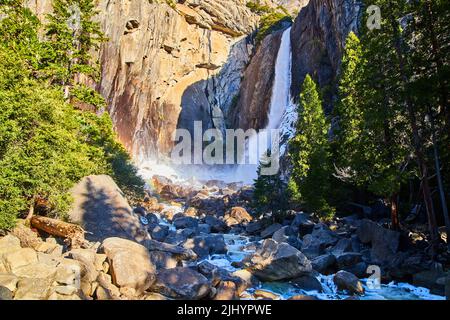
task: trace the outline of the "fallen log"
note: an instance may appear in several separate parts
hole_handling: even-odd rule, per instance
[[[87,242],[84,237],[85,232],[80,226],[62,221],[41,216],[33,216],[31,219],[31,227],[44,232],[55,237],[64,238],[72,248],[81,248],[86,246]]]

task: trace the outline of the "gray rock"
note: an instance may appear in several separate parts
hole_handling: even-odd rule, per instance
[[[53,282],[53,279],[35,278],[24,278],[18,281],[17,290],[15,293],[14,298],[16,300],[45,300],[49,297],[50,293],[50,289]]]
[[[146,291],[152,284],[155,280],[156,267],[152,264],[148,249],[137,243],[128,240],[117,238],[109,238],[102,242],[102,248],[108,259],[111,268],[113,283],[120,288],[125,287],[134,289],[139,293]]]
[[[358,229],[357,234],[361,242],[365,244],[371,243],[372,246],[371,255],[372,262],[381,264],[388,263],[394,259],[398,251],[400,237],[400,233],[390,230],[384,228],[376,223],[369,220],[362,220]]]
[[[274,233],[282,228],[282,225],[277,223],[278,224],[274,224],[268,227],[261,232],[261,237],[264,239],[266,239],[272,236]]]
[[[178,217],[180,218],[176,218],[173,222],[174,226],[178,229],[184,229],[188,228],[195,229],[197,228],[199,223],[198,220],[198,219],[190,217]]]
[[[347,238],[343,238],[338,241],[338,243],[332,248],[331,252],[336,255],[342,254],[343,253],[352,252],[353,250],[352,244],[352,240],[351,240]]]
[[[198,231],[201,235],[202,233],[207,234],[211,233],[211,228],[209,224],[199,224],[198,229]]]
[[[362,256],[360,253],[346,252],[348,253],[344,253],[336,255],[335,255],[338,268],[343,269],[350,266],[354,265],[362,261]]]
[[[13,292],[9,289],[0,285],[0,301],[5,300],[13,300]]]
[[[304,213],[297,213],[295,217],[291,224],[292,227],[297,230],[301,237],[302,237],[308,234],[312,233],[313,230],[315,225],[313,221],[311,220],[309,215]]]
[[[164,225],[154,224],[150,224],[148,228],[150,235],[152,239],[157,241],[162,242],[166,239],[169,234],[169,227]]]
[[[166,252],[171,254],[178,260],[196,260],[197,256],[194,251],[190,250],[191,249],[186,249],[180,246],[160,242],[153,240],[148,240],[144,242],[145,247],[150,251],[159,251]]]
[[[256,234],[262,231],[262,230],[264,226],[262,222],[263,221],[257,220],[259,221],[254,221],[250,223],[246,226],[246,232],[249,234]]]
[[[336,262],[336,259],[334,255],[330,254],[324,254],[326,255],[322,255],[315,258],[311,261],[313,269],[318,272],[323,274],[328,273],[332,270]]]
[[[345,290],[352,294],[364,294],[364,289],[361,282],[359,280],[355,275],[346,271],[340,271],[334,276],[333,280],[339,290]]]
[[[323,291],[322,285],[318,279],[312,275],[304,275],[299,277],[292,280],[290,282],[299,288],[306,291],[315,291],[319,292],[319,293]]]
[[[197,236],[192,239],[188,239],[183,246],[186,249],[192,250],[196,253],[198,257],[206,257],[212,254],[223,254],[227,252],[227,248],[224,239],[223,235],[215,234],[211,234],[207,235],[203,235]]]
[[[196,300],[200,299],[208,295],[211,289],[210,283],[206,277],[199,273],[189,268],[176,268],[172,269],[160,270],[157,275],[156,281],[151,288],[151,291],[156,292],[175,299]]]
[[[147,233],[125,198],[123,193],[111,177],[105,175],[84,177],[70,192],[74,200],[71,211],[69,213],[69,217],[72,222],[81,225],[86,232],[86,239],[93,242],[101,242],[108,238],[115,237],[140,241],[147,237]]]
[[[303,253],[286,243],[280,244],[270,239],[264,241],[262,248],[258,250],[252,255],[244,259],[244,263],[250,271],[260,279],[264,281],[275,281],[295,278],[305,274],[309,274],[312,270],[311,263]]]
[[[205,223],[209,225],[211,227],[211,231],[214,232],[220,233],[225,232],[228,228],[224,221],[221,220],[213,216],[206,216],[205,221]]]

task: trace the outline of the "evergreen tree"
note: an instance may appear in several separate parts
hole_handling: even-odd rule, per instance
[[[51,49],[49,56],[47,57],[48,67],[52,82],[60,85],[64,88],[65,96],[68,99],[74,96],[81,99],[87,95],[95,95],[95,91],[91,90],[86,86],[82,85],[86,78],[97,81],[100,77],[98,58],[97,60],[91,52],[99,50],[101,43],[106,40],[98,22],[93,21],[95,17],[98,13],[95,8],[95,2],[92,0],[53,0],[53,13],[46,16],[49,22],[46,26],[46,33]],[[73,87],[78,84],[77,90],[72,91]],[[99,106],[104,106],[104,102],[100,100]],[[88,102],[91,102],[100,99],[92,99]]]
[[[318,214],[324,218],[329,218],[334,214],[334,210],[327,201],[327,197],[330,193],[331,166],[330,159],[330,147],[328,139],[328,134],[330,127],[324,113],[321,100],[318,93],[316,84],[308,74],[303,84],[300,97],[299,112],[299,118],[295,137],[291,140],[289,153],[293,167],[289,186],[293,200],[301,202],[310,210]]]
[[[283,212],[288,209],[288,198],[286,195],[286,185],[281,177],[281,173],[279,172],[275,175],[262,175],[261,170],[265,167],[269,168],[271,165],[267,157],[262,157],[258,170],[258,177],[255,181],[254,186],[254,193],[252,206],[258,214],[262,214],[272,212],[275,219],[280,218],[282,221]],[[265,154],[270,156],[270,151]]]
[[[47,214],[54,217],[64,218],[71,203],[69,189],[84,176],[94,174],[110,174],[127,194],[141,195],[143,191],[143,181],[138,177],[129,157],[124,148],[117,140],[112,128],[112,121],[106,113],[99,117],[94,113],[77,110],[65,101],[60,85],[49,86],[42,76],[44,70],[49,71],[46,61],[49,51],[48,43],[39,39],[40,22],[23,4],[21,0],[1,0],[0,13],[2,17],[0,21],[0,168],[0,230],[10,229],[14,226],[16,217],[26,215],[27,211],[34,206],[37,199],[41,200],[47,204]]]

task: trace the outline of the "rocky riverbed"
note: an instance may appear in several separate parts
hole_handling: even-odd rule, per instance
[[[306,213],[292,211],[281,221],[276,221],[269,215],[255,217],[248,209],[252,194],[251,188],[219,181],[183,181],[154,175],[148,185],[148,195],[140,205],[132,208],[112,180],[106,176],[92,176],[83,180],[73,191],[75,203],[70,216],[85,228],[88,241],[82,248],[71,248],[61,239],[56,239],[36,232],[21,224],[9,234],[0,238],[0,299],[96,299],[100,300],[117,299],[214,299],[219,300],[242,299],[291,299],[296,300],[339,299],[444,299],[449,289],[449,274],[446,270],[445,256],[440,256],[441,262],[430,262],[420,243],[420,233],[412,231],[395,232],[387,229],[382,218],[378,220],[356,215],[352,215],[325,223]],[[380,274],[379,278],[367,273],[378,270]]]

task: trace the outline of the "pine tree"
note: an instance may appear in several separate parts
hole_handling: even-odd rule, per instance
[[[262,214],[271,212],[276,220],[277,218],[282,221],[283,214],[288,208],[288,198],[286,195],[286,189],[287,187],[284,181],[282,180],[280,171],[274,175],[262,175],[261,172],[263,167],[270,167],[270,163],[267,157],[262,157],[258,170],[258,177],[255,181],[254,186],[254,193],[252,206],[257,214]],[[270,158],[270,150],[266,153]]]
[[[53,13],[46,16],[49,22],[46,26],[46,33],[51,49],[49,56],[47,57],[48,63],[48,71],[51,76],[52,82],[60,85],[64,88],[65,96],[69,100],[73,95],[80,99],[86,96],[95,95],[95,92],[87,87],[83,84],[84,78],[90,79],[96,82],[99,78],[99,62],[91,52],[99,50],[101,43],[106,40],[99,23],[93,20],[98,13],[95,8],[95,2],[92,0],[53,0]],[[104,105],[100,98],[100,106]],[[91,99],[88,102],[96,101],[96,99]],[[72,90],[77,84],[76,90]]]
[[[299,118],[295,137],[291,140],[289,153],[293,168],[289,185],[292,199],[302,203],[310,210],[318,214],[324,218],[329,218],[334,214],[334,210],[327,201],[330,191],[331,168],[330,153],[330,147],[328,139],[328,135],[330,128],[324,113],[321,100],[318,93],[316,84],[308,74],[303,84],[300,96],[299,113]]]

